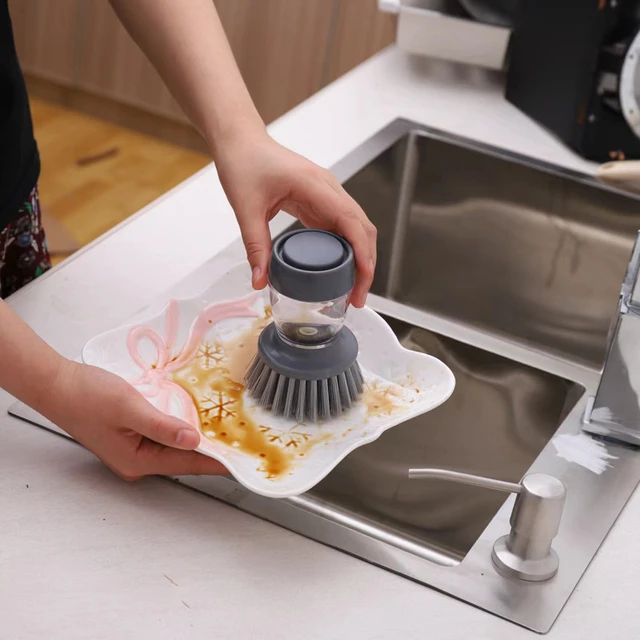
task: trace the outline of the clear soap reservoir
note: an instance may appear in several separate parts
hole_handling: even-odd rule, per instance
[[[355,265],[352,247],[344,238],[329,232],[306,229],[292,232],[281,237],[274,244],[269,274],[270,299],[274,321],[279,334],[284,340],[297,346],[320,347],[329,343],[343,327],[355,278]]]
[[[328,342],[339,332],[344,323],[349,301],[349,294],[334,299],[317,303],[297,301],[281,294],[271,286],[270,295],[273,319],[282,338],[297,345],[320,345]]]

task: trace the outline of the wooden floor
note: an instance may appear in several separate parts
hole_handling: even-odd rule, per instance
[[[55,104],[32,98],[31,103],[35,132],[42,160],[40,186],[41,202],[48,215],[55,217],[81,246],[88,243],[131,215],[209,163],[210,159],[206,156],[65,108]]]

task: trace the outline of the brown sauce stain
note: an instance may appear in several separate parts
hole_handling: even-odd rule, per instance
[[[367,407],[367,417],[374,417],[390,415],[398,409],[402,408],[403,400],[399,391],[393,387],[383,386],[376,383],[372,383],[366,387],[363,396],[363,400]]]
[[[263,426],[255,422],[246,412],[242,395],[244,387],[229,377],[226,369],[216,368],[207,370],[200,369],[197,363],[193,361],[174,375],[174,381],[189,392],[199,413],[202,434],[214,441],[218,441],[244,452],[260,460],[259,469],[265,473],[268,478],[277,478],[289,469],[290,457],[276,444],[270,442]],[[190,382],[193,377],[198,378],[196,383]]]
[[[310,447],[328,437],[314,438],[308,434],[294,431],[281,432],[256,422],[245,408],[243,398],[244,386],[241,382],[257,351],[257,340],[262,330],[271,320],[270,308],[266,308],[267,317],[257,319],[246,332],[232,340],[224,342],[204,343],[200,348],[197,355],[185,366],[173,374],[172,379],[190,394],[199,413],[201,431],[205,437],[241,451],[255,458],[258,465],[257,469],[264,473],[268,479],[276,479],[288,473],[295,459],[304,457]]]
[[[204,342],[190,362],[172,375],[173,381],[189,393],[198,411],[201,431],[204,436],[238,450],[255,458],[258,470],[272,481],[286,475],[292,475],[292,468],[296,460],[304,459],[311,448],[320,443],[328,444],[333,434],[329,432],[320,433],[316,436],[295,429],[285,432],[257,423],[245,409],[243,394],[245,388],[241,381],[257,352],[257,343],[260,333],[271,321],[271,309],[266,307],[266,317],[256,319],[244,333],[229,341]],[[367,411],[367,418],[389,415],[401,408],[404,402],[398,389],[374,382],[366,387],[362,399]],[[341,436],[346,437],[353,429],[347,429]]]
[[[270,307],[265,308],[266,317],[255,320],[250,329],[233,340],[225,343],[225,349],[230,355],[228,365],[230,377],[235,380],[243,380],[246,372],[257,352],[257,345],[259,336],[262,331],[271,321],[272,316]]]

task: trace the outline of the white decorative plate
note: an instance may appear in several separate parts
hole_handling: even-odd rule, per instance
[[[222,462],[237,480],[252,491],[270,497],[286,497],[303,493],[320,481],[351,451],[376,439],[387,429],[435,408],[449,398],[456,384],[452,372],[436,358],[404,349],[384,320],[371,309],[349,309],[347,323],[359,340],[359,359],[367,387],[362,401],[341,417],[320,425],[299,423],[276,416],[258,406],[244,391],[242,382],[246,368],[255,354],[258,334],[269,321],[268,294],[252,292],[249,267],[242,263],[226,273],[198,297],[186,300],[171,300],[162,312],[142,324],[123,326],[99,335],[88,342],[83,349],[83,362],[101,367],[128,380],[159,409],[182,418],[200,430],[201,442],[198,451]]]

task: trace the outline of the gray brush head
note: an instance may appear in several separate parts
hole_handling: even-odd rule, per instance
[[[306,348],[292,345],[282,340],[273,322],[262,331],[258,343],[258,352],[245,377],[245,383],[250,396],[257,400],[260,405],[271,410],[275,414],[301,421],[308,419],[314,422],[339,416],[359,399],[363,391],[364,379],[357,361],[358,345],[355,336],[347,327],[343,327],[331,343],[320,348]]]

